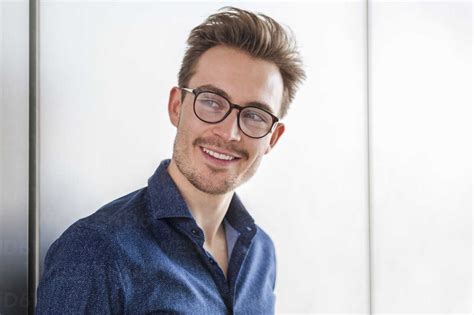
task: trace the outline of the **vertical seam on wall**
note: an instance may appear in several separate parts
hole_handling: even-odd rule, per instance
[[[372,250],[372,191],[371,178],[372,174],[371,169],[371,136],[370,95],[370,36],[370,31],[369,0],[366,0],[366,72],[366,90],[367,112],[367,188],[368,226],[368,288],[369,310],[369,314],[373,314],[373,289]]]
[[[38,281],[38,198],[37,153],[37,115],[38,111],[37,102],[37,44],[37,33],[38,29],[37,24],[37,0],[29,0],[29,132],[28,181],[28,314],[34,314],[36,298],[36,289]]]

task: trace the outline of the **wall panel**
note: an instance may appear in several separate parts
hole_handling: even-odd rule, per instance
[[[0,1],[0,148],[0,293],[0,314],[26,313],[27,309],[28,242],[28,94],[28,1]]]
[[[472,94],[472,14],[470,2],[375,2],[370,5],[370,60],[371,148],[372,189],[373,307],[374,314],[389,313],[455,313],[472,314],[472,136],[471,132]]]

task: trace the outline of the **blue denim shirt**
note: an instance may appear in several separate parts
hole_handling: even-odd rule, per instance
[[[235,193],[225,217],[225,228],[229,251],[227,279],[213,258],[204,248],[204,235],[194,219],[167,170],[170,160],[164,160],[149,181],[148,186],[111,202],[93,214],[74,223],[52,244],[46,255],[44,271],[37,292],[37,314],[147,314],[273,314],[275,300],[274,291],[276,272],[274,247],[270,238],[255,223]]]

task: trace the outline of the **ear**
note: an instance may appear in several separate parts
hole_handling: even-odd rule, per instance
[[[285,125],[282,123],[277,123],[277,125],[271,136],[270,142],[265,152],[265,154],[269,153],[271,150],[276,144],[284,132],[285,130]]]
[[[179,118],[182,105],[181,99],[182,95],[182,90],[177,87],[173,87],[170,91],[169,97],[168,106],[169,117],[172,124],[176,127],[178,126]]]

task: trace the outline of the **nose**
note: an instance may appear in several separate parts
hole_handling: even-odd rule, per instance
[[[238,124],[238,111],[234,109],[222,122],[216,124],[213,129],[214,134],[215,134],[222,138],[225,142],[236,141],[240,141],[241,137],[241,133]]]

